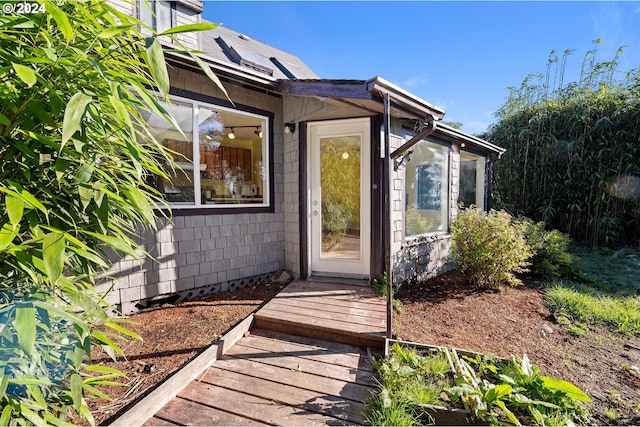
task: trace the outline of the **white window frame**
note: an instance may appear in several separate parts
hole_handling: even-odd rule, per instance
[[[191,105],[192,109],[192,130],[191,134],[193,155],[193,180],[194,200],[194,204],[178,204],[167,202],[172,210],[207,209],[216,210],[225,209],[267,208],[271,207],[271,182],[270,175],[274,173],[270,156],[270,130],[271,122],[269,117],[267,116],[196,100],[190,98],[174,95],[169,95],[170,102],[178,102]],[[262,177],[262,197],[263,199],[261,203],[224,203],[212,204],[202,203],[202,198],[201,175],[195,172],[200,169],[200,143],[199,122],[199,113],[201,108],[217,111],[224,111],[239,115],[243,115],[258,119],[262,121],[262,163],[266,170]]]

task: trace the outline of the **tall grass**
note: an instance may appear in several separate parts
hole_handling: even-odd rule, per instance
[[[612,61],[596,62],[598,39],[584,57],[580,78],[576,81],[565,83],[565,65],[573,51],[567,49],[561,59],[554,51],[550,56],[546,72],[527,76],[520,87],[512,87],[508,98],[497,114],[498,122],[492,126],[484,137],[494,143],[507,148],[505,155],[494,166],[494,187],[498,207],[503,207],[515,214],[523,214],[569,234],[576,240],[593,244],[625,244],[640,247],[640,69],[631,70],[621,81],[615,78],[622,49],[618,50]]]
[[[573,320],[582,322],[610,327],[622,333],[629,334],[640,334],[640,296],[616,297],[596,292],[591,288],[583,285],[566,283],[556,283],[545,293],[545,301],[552,312],[559,316],[566,316]]]
[[[604,326],[626,334],[640,334],[640,253],[627,250],[614,251],[606,248],[588,248],[580,246],[572,246],[571,251],[574,256],[573,277],[572,281],[556,281],[545,292],[545,303],[558,318],[566,317],[572,321]]]

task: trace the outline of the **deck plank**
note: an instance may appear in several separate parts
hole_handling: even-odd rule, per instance
[[[183,424],[178,424],[162,419],[154,417],[152,417],[146,421],[143,425],[146,426],[179,426]]]
[[[343,332],[350,335],[357,334],[364,334],[381,335],[386,332],[385,326],[383,322],[373,325],[354,322],[349,319],[336,319],[329,316],[323,316],[322,313],[309,313],[304,310],[281,309],[280,307],[270,308],[266,306],[255,315],[256,321],[260,318],[265,318],[272,319],[281,323],[300,324],[311,326],[323,330],[334,330],[337,332]]]
[[[355,318],[372,319],[386,319],[386,311],[374,311],[364,303],[359,304],[353,303],[344,305],[340,304],[333,304],[319,297],[312,298],[296,299],[280,298],[271,300],[267,305],[271,306],[276,305],[281,305],[305,308],[309,310],[315,310],[319,309],[325,312],[351,316]]]
[[[298,357],[295,352],[275,352],[270,349],[265,350],[240,344],[236,344],[227,354],[231,356],[237,357],[291,370],[318,375],[347,382],[351,382],[364,385],[370,385],[376,376],[371,372],[363,371],[358,371],[357,368],[353,368],[327,364],[323,362]]]
[[[250,426],[267,425],[258,421],[226,412],[206,404],[199,403],[184,399],[178,398],[173,399],[158,412],[155,417],[160,419],[167,420],[178,425],[210,426],[217,425],[245,425]],[[147,421],[147,425],[155,425]]]
[[[274,333],[270,331],[258,330],[253,330],[250,335],[243,340],[243,345],[265,350],[282,353],[289,353],[301,358],[323,362],[328,364],[347,367],[363,371],[376,372],[372,362],[367,352],[357,347],[336,343],[326,342],[325,346],[309,345],[299,341],[296,336]],[[312,343],[318,343],[320,340],[313,340]]]
[[[221,370],[215,367],[211,367],[202,379],[203,382],[211,383],[217,386],[256,396],[261,398],[274,400],[285,404],[303,408],[316,413],[325,414],[355,424],[364,424],[363,414],[366,406],[362,403],[346,400],[342,398],[300,388],[234,372]]]
[[[256,328],[250,331],[250,336],[258,336],[267,339],[275,340],[310,347],[313,349],[321,349],[326,351],[359,358],[361,360],[369,360],[367,350],[354,345],[326,340],[322,340],[299,335],[282,333],[275,331]],[[372,371],[374,371],[373,365],[369,365]]]
[[[279,293],[277,297],[319,297],[333,300],[337,303],[341,301],[346,302],[357,303],[366,301],[371,304],[372,308],[378,309],[386,307],[386,300],[378,295],[371,288],[351,285],[334,284],[330,284],[315,282],[310,282],[294,281]]]
[[[379,330],[383,330],[385,318],[355,316],[344,312],[334,312],[326,311],[325,307],[316,305],[309,307],[305,307],[302,303],[294,304],[282,304],[279,301],[264,307],[261,312],[275,311],[284,312],[294,315],[298,315],[303,318],[307,318],[311,317],[356,325],[360,325],[366,328],[369,327],[376,328]]]
[[[268,424],[297,426],[306,425],[349,425],[346,421],[316,413],[302,408],[297,408],[267,399],[262,398],[219,387],[210,383],[198,382],[193,382],[180,393],[180,397],[195,402],[199,402],[245,418],[261,421]]]
[[[358,402],[363,402],[370,397],[371,387],[319,376],[299,371],[264,364],[259,362],[229,356],[225,356],[216,362],[215,366],[220,369],[245,374],[279,383],[290,385],[325,394],[340,397]]]

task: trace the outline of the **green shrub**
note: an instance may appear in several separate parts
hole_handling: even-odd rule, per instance
[[[544,222],[535,222],[527,218],[522,217],[516,221],[516,225],[533,253],[532,257],[528,260],[531,264],[531,271],[535,274],[547,277],[558,277],[567,273],[569,270],[573,260],[571,255],[568,250],[570,240],[568,236],[556,230],[546,231]]]
[[[460,271],[469,274],[473,283],[479,286],[495,286],[503,281],[517,286],[522,283],[513,273],[524,272],[529,264],[527,260],[533,255],[532,251],[517,227],[513,225],[512,217],[506,212],[493,210],[488,213],[482,213],[472,206],[461,211],[451,226],[453,245],[452,256]]]

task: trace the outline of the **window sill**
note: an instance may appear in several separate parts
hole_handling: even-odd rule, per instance
[[[431,233],[412,236],[405,236],[405,240],[402,246],[404,248],[416,246],[426,243],[429,243],[440,240],[449,239],[451,235],[449,232],[441,231]]]
[[[256,206],[254,205],[246,204],[244,205],[217,205],[215,208],[213,205],[195,206],[192,207],[178,206],[171,207],[171,214],[174,216],[184,216],[207,215],[226,215],[252,213],[274,213],[275,211],[274,206]],[[165,209],[156,209],[156,212],[169,213],[169,211]]]

